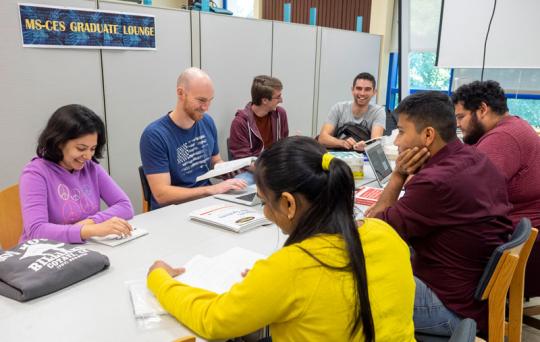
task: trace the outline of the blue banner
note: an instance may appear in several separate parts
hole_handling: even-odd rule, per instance
[[[55,7],[30,4],[19,4],[23,43],[24,47],[54,47],[87,48],[139,49],[156,49],[155,16],[76,8]]]

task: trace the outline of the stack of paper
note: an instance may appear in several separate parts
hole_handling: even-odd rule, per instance
[[[191,219],[199,221],[239,233],[264,225],[271,224],[271,222],[266,219],[262,213],[251,208],[247,208],[232,204],[219,204],[197,210],[189,214]]]
[[[362,186],[355,192],[355,203],[358,204],[368,206],[374,205],[377,202],[383,191],[383,188],[377,188],[366,186]]]
[[[264,255],[238,247],[235,247],[223,253],[214,257],[208,257],[201,255],[197,255],[189,261],[184,266],[186,270],[183,274],[177,277],[178,280],[191,286],[205,289],[220,294],[226,292],[235,284],[243,280],[241,273],[247,269],[251,269],[257,260],[266,258]],[[139,281],[128,285],[136,318],[142,318],[165,314],[165,312],[151,292],[147,289],[144,281]]]

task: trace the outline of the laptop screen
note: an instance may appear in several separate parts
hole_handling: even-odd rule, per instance
[[[372,167],[376,177],[378,181],[381,185],[387,181],[392,172],[391,166],[385,154],[381,143],[378,141],[371,144],[366,147],[365,152]]]

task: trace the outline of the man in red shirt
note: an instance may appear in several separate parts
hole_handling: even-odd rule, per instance
[[[456,121],[453,105],[448,96],[438,92],[424,92],[410,95],[401,102],[395,111],[399,114],[398,128],[399,132],[394,143],[398,146],[400,153],[396,162],[396,167],[378,202],[366,212],[366,216],[380,218],[389,223],[414,250],[412,262],[416,283],[414,316],[415,328],[418,332],[449,336],[462,318],[469,317],[475,319],[481,331],[487,331],[487,303],[474,300],[474,293],[490,255],[496,247],[507,241],[512,226],[508,216],[510,209],[504,178],[486,156],[470,146],[464,144],[456,137]],[[398,201],[398,195],[405,184],[405,193]]]
[[[505,93],[498,83],[494,81],[477,81],[462,86],[452,95],[458,127],[462,129],[464,142],[475,146],[479,150],[485,153],[489,158],[502,173],[506,179],[510,203],[514,206],[509,215],[515,226],[523,216],[529,218],[535,227],[540,227],[540,138],[531,126],[524,120],[509,113]],[[530,256],[526,270],[525,293],[526,297],[535,297],[540,295],[540,240],[537,239]]]
[[[244,109],[240,109],[236,113],[230,129],[229,146],[230,151],[234,159],[253,156],[257,157],[264,149],[268,149],[273,143],[288,136],[289,131],[286,110],[278,106],[282,101],[282,94],[283,86],[280,80],[271,76],[261,75],[255,77],[252,84],[251,91],[252,101],[247,104]]]

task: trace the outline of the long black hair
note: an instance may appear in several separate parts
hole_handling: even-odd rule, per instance
[[[322,167],[322,157],[327,150],[312,138],[295,136],[278,141],[262,153],[256,162],[255,180],[257,185],[270,199],[275,200],[284,192],[302,195],[311,205],[299,219],[296,226],[286,241],[285,246],[297,243],[317,234],[338,234],[343,236],[349,259],[349,263],[342,267],[338,267],[326,264],[305,249],[302,249],[324,266],[329,268],[352,272],[356,288],[355,318],[351,331],[352,337],[362,325],[366,341],[375,341],[375,331],[368,293],[366,268],[363,250],[354,216],[354,181],[352,173],[346,163],[336,158],[331,161],[327,172]]]
[[[38,144],[36,152],[38,156],[53,162],[58,163],[63,160],[62,146],[68,141],[90,134],[97,133],[97,145],[92,160],[96,162],[103,157],[103,148],[106,143],[105,125],[98,115],[88,108],[84,106],[76,104],[70,104],[57,109],[50,118],[45,128],[39,137]]]

